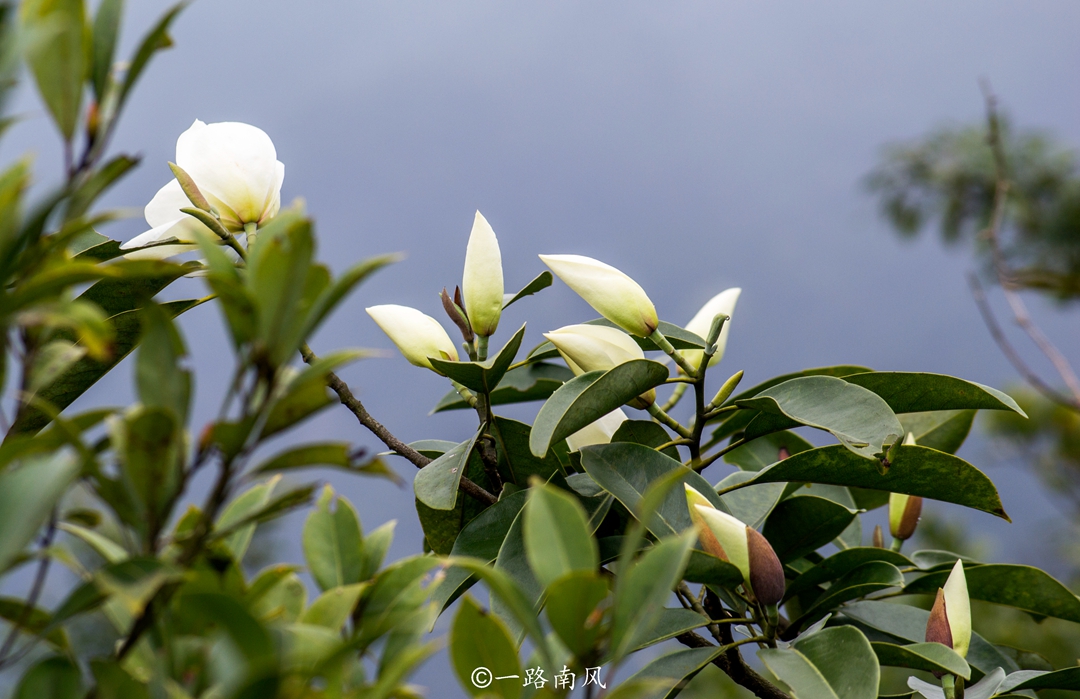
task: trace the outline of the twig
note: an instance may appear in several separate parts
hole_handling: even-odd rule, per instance
[[[48,527],[40,543],[40,550],[42,554],[27,600],[22,611],[11,627],[0,651],[0,668],[21,658],[23,654],[10,655],[19,633],[29,620],[36,606],[44,587],[51,561],[51,557],[46,551],[52,543],[56,530],[56,510],[54,509],[50,517]]]
[[[331,371],[327,376],[327,384],[338,396],[341,403],[354,414],[358,421],[390,449],[412,463],[418,468],[422,468],[433,461],[400,440],[370,414],[344,381]],[[486,490],[463,475],[460,482],[460,490],[471,497],[490,505],[497,502],[497,498]],[[306,343],[301,346],[301,354],[304,361],[310,365],[318,359]]]

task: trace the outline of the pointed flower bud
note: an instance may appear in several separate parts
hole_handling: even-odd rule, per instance
[[[923,497],[894,493],[890,493],[889,500],[889,520],[890,532],[894,538],[903,541],[909,539],[914,533],[921,514]],[[916,443],[913,433],[908,432],[904,440],[904,445],[912,445]]]
[[[730,318],[733,314],[736,303],[741,293],[741,288],[730,288],[716,295],[704,305],[684,328],[706,340],[714,319],[719,314],[727,315],[730,319],[724,324],[716,343],[716,350],[709,363],[709,367],[717,364],[723,357],[727,342],[731,323]],[[702,359],[703,350],[682,350],[681,354],[687,360],[691,367],[698,367]]]
[[[486,337],[494,334],[499,322],[503,305],[504,284],[500,249],[495,233],[485,218],[477,211],[467,247],[462,286],[466,313],[476,334]]]
[[[648,337],[658,326],[658,318],[654,305],[640,285],[618,269],[592,258],[576,255],[539,255],[540,259],[561,279],[601,315],[630,333],[642,337]]]
[[[644,353],[634,340],[619,329],[604,326],[579,324],[561,328],[543,335],[553,344],[563,357],[572,371],[577,375],[593,371],[606,371],[618,365],[631,360],[644,358]],[[655,401],[655,391],[651,390],[637,399],[633,406],[643,409]]]
[[[872,535],[872,546],[875,548],[885,548],[883,530],[880,524],[875,526]]]
[[[760,603],[770,606],[778,604],[783,597],[785,590],[785,577],[782,565],[767,539],[755,529],[746,526],[746,534],[748,547],[750,578],[750,584],[754,595]]]
[[[745,581],[749,586],[751,581],[749,550],[746,524],[731,515],[713,508],[711,504],[706,506],[697,503],[694,507],[704,524],[707,532],[711,534],[720,550],[709,550],[710,544],[703,537],[702,542],[708,552],[734,565],[742,572]]]
[[[415,365],[437,371],[432,367],[429,358],[457,361],[458,357],[456,347],[443,327],[434,319],[413,308],[397,305],[380,305],[367,308],[366,311],[390,338],[409,362]]]
[[[958,559],[943,588],[939,588],[928,622],[926,632],[926,641],[942,643],[952,649],[965,658],[970,646],[971,628],[970,601],[962,562]]]
[[[616,409],[566,438],[567,443],[571,451],[578,451],[584,447],[599,444],[608,444],[620,426],[628,419],[622,409]]]

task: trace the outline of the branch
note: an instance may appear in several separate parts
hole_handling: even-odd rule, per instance
[[[24,651],[12,656],[11,653],[19,633],[29,621],[44,587],[51,561],[51,555],[46,551],[51,545],[56,532],[57,517],[55,508],[50,518],[46,532],[43,536],[40,545],[41,558],[26,602],[22,611],[11,627],[0,651],[0,669],[20,660],[36,641],[27,646]]]
[[[345,382],[331,371],[327,376],[327,384],[338,396],[341,403],[350,410],[361,424],[370,431],[391,450],[409,461],[418,468],[422,468],[433,461],[401,441],[371,415]],[[463,475],[460,482],[460,490],[471,497],[489,505],[496,503],[498,498]],[[301,354],[304,361],[310,365],[318,358],[306,343],[301,346]]]
[[[769,682],[745,663],[737,647],[732,647],[716,658],[712,662],[729,676],[734,681],[748,690],[761,699],[791,699],[791,697]],[[677,641],[691,648],[716,648],[716,646],[692,631],[675,636]],[[726,637],[730,641],[732,636],[726,626],[722,626],[721,634],[726,630]]]

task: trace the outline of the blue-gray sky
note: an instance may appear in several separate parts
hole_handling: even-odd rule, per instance
[[[745,369],[750,383],[789,370],[834,363],[947,373],[1002,387],[1015,375],[988,338],[962,278],[973,263],[962,250],[944,251],[932,237],[911,244],[893,237],[859,184],[884,143],[982,117],[981,78],[989,80],[1018,125],[1045,127],[1080,145],[1080,5],[1070,2],[836,3],[760,2],[314,2],[199,0],[175,24],[176,48],[157,57],[137,89],[114,147],[144,154],[144,164],[110,196],[109,204],[141,207],[168,178],[177,136],[195,120],[252,122],[270,134],[286,167],[284,200],[302,196],[318,224],[321,257],[338,270],[368,255],[401,250],[410,257],[358,291],[313,343],[318,352],[345,346],[392,347],[362,310],[375,303],[404,303],[436,315],[438,290],[458,282],[474,209],[482,210],[501,239],[508,287],[522,284],[542,270],[536,253],[578,253],[597,257],[626,271],[648,290],[664,319],[684,323],[709,296],[732,285],[743,288],[723,369]],[[446,388],[442,380],[395,357],[360,362],[343,373],[377,417],[404,438],[464,439],[468,415],[425,416]],[[1057,513],[1034,482],[983,443],[963,453],[998,481],[1013,527],[979,514],[971,519],[985,534],[1005,536],[1000,557],[1025,562],[1050,556],[1052,547],[1029,543],[1029,534]],[[378,481],[333,477],[334,485],[354,501],[367,528],[398,518],[397,555],[419,551],[420,536],[409,492]],[[213,416],[226,374],[226,345],[216,310],[203,306],[183,321],[199,372],[197,419]],[[506,314],[501,339],[527,319],[531,335],[596,315],[559,283]],[[29,119],[6,141],[5,161],[27,147],[38,151],[43,173],[56,158],[49,124],[24,93]],[[300,429],[297,438],[345,437],[376,447],[348,413],[337,408]],[[1075,320],[1039,305],[1039,320],[1077,362]],[[132,2],[126,20],[127,45],[167,4]],[[88,401],[115,402],[129,396],[126,374],[94,390]],[[124,239],[145,230],[136,218],[103,231]],[[299,520],[292,518],[282,538],[297,542]],[[439,660],[420,677],[430,682],[443,670]],[[294,542],[283,555],[298,556]]]

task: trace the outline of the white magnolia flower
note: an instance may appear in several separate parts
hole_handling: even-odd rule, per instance
[[[578,324],[563,327],[543,335],[556,347],[576,375],[598,370],[607,371],[615,366],[634,359],[644,359],[644,353],[634,340],[621,330],[604,326],[584,324]]]
[[[284,165],[277,159],[276,150],[269,136],[259,128],[244,123],[228,122],[209,124],[198,120],[177,139],[176,164],[187,173],[218,215],[223,226],[231,232],[243,231],[246,224],[262,225],[280,210],[280,192],[284,176]],[[128,258],[163,258],[196,249],[196,231],[212,234],[203,224],[179,210],[193,207],[177,180],[173,179],[158,191],[145,209],[145,219],[152,229],[123,244],[120,249],[129,250],[173,240],[175,244],[159,246],[127,254]]]
[[[571,451],[578,451],[584,447],[599,444],[609,444],[617,429],[628,419],[621,407],[590,424],[566,438],[567,443]]]
[[[466,313],[474,333],[486,337],[494,334],[499,322],[503,305],[504,283],[500,249],[495,233],[485,218],[477,210],[467,248],[462,285]]]
[[[381,305],[367,308],[366,311],[389,337],[409,362],[415,365],[436,371],[428,359],[433,358],[451,361],[458,361],[457,349],[441,324],[433,318],[413,308],[397,305]]]
[[[592,258],[576,255],[539,255],[540,259],[564,282],[604,317],[630,333],[642,337],[647,337],[657,328],[658,318],[654,305],[640,285],[618,269]]]
[[[708,365],[713,366],[721,360],[725,351],[731,324],[730,318],[733,314],[736,303],[741,293],[741,288],[730,288],[718,294],[708,301],[684,328],[706,340],[711,329],[713,320],[719,314],[727,315],[729,319],[723,327],[716,343],[716,351]],[[699,350],[682,350],[681,354],[693,368],[699,367],[703,352]]]

